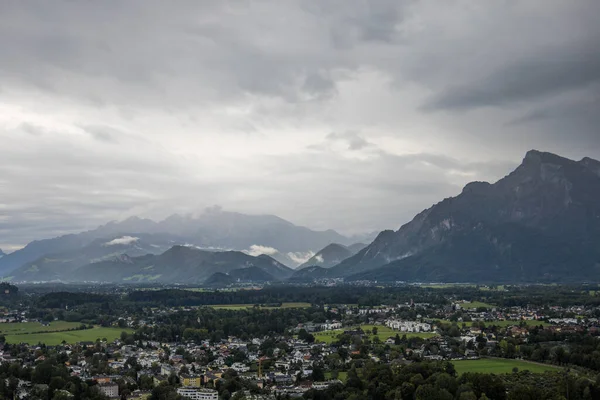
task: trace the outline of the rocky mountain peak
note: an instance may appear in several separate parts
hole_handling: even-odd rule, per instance
[[[484,194],[488,192],[492,185],[488,182],[478,181],[474,181],[476,182],[471,182],[466,185],[463,189],[462,193]]]
[[[531,150],[527,152],[525,157],[523,161],[523,165],[553,164],[557,165],[572,164],[575,162],[564,157],[548,152],[544,152],[537,150]]]
[[[579,163],[595,174],[600,177],[600,161],[588,157],[584,157]]]
[[[571,268],[577,268],[578,278],[594,276],[594,267],[600,264],[600,250],[597,245],[600,235],[600,163],[590,158],[574,161],[551,153],[532,150],[527,153],[520,166],[496,183],[474,182],[467,185],[459,196],[447,199],[422,212],[396,232],[383,231],[368,247],[331,269],[331,276],[355,276],[359,279],[392,278],[396,280],[414,279],[451,280],[483,280],[491,278],[518,281],[522,279],[555,279],[566,276],[573,278]],[[369,272],[387,265],[389,269],[376,273]]]

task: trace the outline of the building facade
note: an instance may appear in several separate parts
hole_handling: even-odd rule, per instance
[[[196,400],[218,400],[218,393],[216,390],[208,389],[179,388],[177,391],[178,394],[189,399]]]

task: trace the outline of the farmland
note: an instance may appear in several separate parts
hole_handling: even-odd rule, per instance
[[[558,367],[547,365],[533,363],[524,361],[508,359],[484,358],[485,359],[452,361],[456,370],[459,375],[467,372],[480,373],[490,373],[501,374],[512,373],[514,368],[516,368],[520,371],[528,370],[534,373],[542,373],[546,371],[554,371],[558,369]]]
[[[547,322],[543,321],[535,320],[496,320],[494,321],[482,321],[485,326],[495,326],[502,327],[515,326],[519,326],[522,324],[529,327],[538,326],[550,326],[551,324]],[[462,327],[463,323],[455,322],[446,319],[444,320],[433,320],[438,324],[451,324],[455,323]],[[470,322],[465,322],[466,326],[471,326],[476,323]]]
[[[258,308],[265,310],[272,309],[279,309],[302,308],[310,308],[312,304],[305,302],[291,302],[289,303],[282,303],[281,306],[264,306],[258,305]],[[215,308],[215,309],[236,310],[250,309],[255,307],[255,304],[221,304],[219,305],[210,305],[209,307]]]
[[[75,330],[81,326],[81,323],[62,321],[54,321],[46,326],[38,322],[10,323],[0,324],[0,333],[5,336],[7,343],[25,343],[33,345],[39,343],[43,343],[47,345],[57,345],[64,341],[68,343],[75,343],[85,341],[94,341],[105,338],[109,341],[112,341],[120,336],[122,331],[132,332],[132,329],[126,329],[107,327],[96,327],[89,329]]]
[[[8,323],[0,324],[0,333],[6,335],[29,334],[43,332],[53,332],[64,331],[77,328],[82,324],[75,322],[57,321],[53,321],[47,327],[38,322]]]
[[[502,321],[485,322],[486,326],[490,326],[493,325],[501,327],[514,326],[518,326],[523,323],[527,326],[529,327],[538,326],[549,326],[552,324],[542,321],[534,320],[514,321],[504,320]]]
[[[6,335],[6,342],[11,344],[20,343],[26,343],[32,345],[40,343],[48,345],[56,345],[60,344],[64,341],[71,344],[79,342],[91,341],[93,342],[99,339],[106,339],[109,343],[120,337],[122,331],[132,332],[132,330],[119,328],[105,327],[95,327],[91,329],[68,331],[41,333],[19,334],[12,334]]]
[[[396,331],[386,326],[362,325],[359,327],[366,332],[371,332],[371,334],[365,336],[372,340],[376,337],[378,337],[380,341],[384,341],[390,337],[394,337],[397,333],[401,338],[404,334],[408,338],[417,337],[425,339],[426,338],[430,338],[436,336],[436,334],[427,332],[421,333],[407,333]],[[341,334],[346,330],[356,329],[358,327],[348,327],[343,329],[337,330],[318,332],[314,334],[316,340],[325,343],[330,343],[336,340],[337,336]],[[377,334],[373,336],[372,331],[376,326],[377,330]]]
[[[472,301],[474,302],[468,302],[460,304],[461,308],[469,310],[470,309],[482,308],[486,308],[490,309],[496,307],[495,305],[490,304],[477,301]]]

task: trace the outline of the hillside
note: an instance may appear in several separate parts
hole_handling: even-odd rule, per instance
[[[156,235],[137,235],[140,237],[125,236],[110,237],[106,239],[96,239],[86,246],[82,248],[55,253],[47,254],[12,271],[11,276],[14,281],[48,281],[61,279],[84,265],[107,260],[126,254],[131,257],[141,256],[148,254],[160,254],[171,247],[171,241]]]
[[[328,277],[328,272],[329,270],[319,266],[309,266],[295,271],[289,279],[290,282],[301,283],[306,283],[314,281],[315,279],[319,279]]]
[[[354,254],[348,247],[336,243],[332,243],[327,246],[319,251],[305,263],[300,266],[299,269],[311,266],[319,266],[324,268],[328,268],[333,267]]]
[[[203,284],[204,286],[223,287],[236,283],[261,283],[277,281],[275,277],[261,268],[254,266],[243,268],[235,269],[226,274],[222,272],[216,272],[206,279]]]
[[[210,250],[245,250],[255,246],[268,248],[279,260],[294,268],[303,261],[294,261],[333,242],[352,244],[356,239],[345,237],[332,230],[316,231],[297,225],[273,215],[252,215],[223,211],[217,208],[212,208],[197,216],[176,214],[158,222],[147,219],[132,217],[120,222],[111,222],[96,229],[80,233],[61,236],[56,238],[33,241],[23,248],[0,258],[0,276],[13,276],[13,272],[21,267],[30,268],[32,263],[39,264],[39,260],[45,258],[64,259],[66,254],[73,259],[85,260],[88,247],[93,245],[94,241],[108,241],[120,237],[136,237],[151,236],[159,239],[159,243],[148,243],[160,246],[160,251],[149,251],[155,253],[166,250],[161,243],[178,244],[188,244]]]
[[[369,246],[329,270],[328,275],[355,279],[385,280],[479,282],[484,281],[513,282],[544,282],[598,280],[600,275],[600,162],[587,158],[577,162],[549,153],[530,151],[517,169],[496,183],[474,182],[467,185],[459,196],[446,199],[421,213],[397,231],[383,231]]]
[[[291,276],[292,270],[265,255],[254,257],[238,251],[211,252],[184,246],[175,246],[160,255],[148,255],[137,257],[132,257],[125,255],[117,257],[111,260],[92,263],[79,268],[68,276],[62,276],[61,279],[65,281],[131,282],[199,283],[203,282],[216,272],[226,273],[243,268],[255,267],[277,280],[282,280]]]

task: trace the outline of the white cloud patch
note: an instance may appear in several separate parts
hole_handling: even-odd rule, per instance
[[[315,258],[317,262],[322,263],[324,262],[324,260],[323,256],[319,254],[319,256],[318,254]]]
[[[311,252],[291,252],[287,253],[287,256],[293,261],[298,264],[302,264],[309,260],[310,258],[314,256],[315,252],[309,251]]]
[[[140,239],[138,237],[126,236],[122,236],[124,237],[117,238],[110,241],[104,244],[104,246],[121,245],[128,245],[136,242]]]
[[[278,250],[272,247],[265,246],[259,245],[251,245],[248,250],[244,250],[245,253],[252,256],[258,256],[263,254],[268,255],[273,255],[278,253]]]

